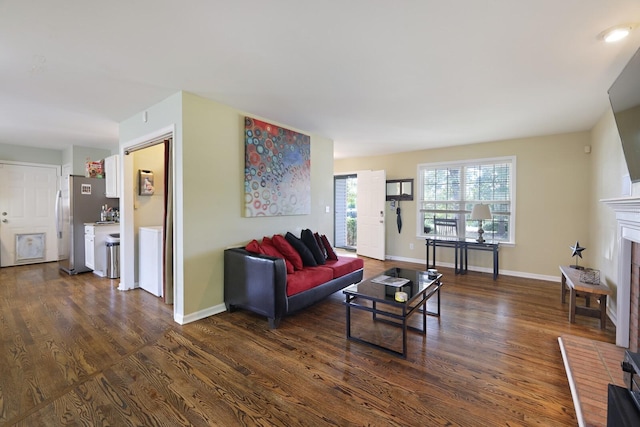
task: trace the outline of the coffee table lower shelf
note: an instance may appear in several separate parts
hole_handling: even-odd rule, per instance
[[[440,289],[443,285],[440,281],[441,274],[432,284],[421,291],[412,299],[404,303],[386,299],[378,299],[371,296],[350,292],[348,288],[343,291],[346,296],[344,304],[346,308],[346,336],[348,340],[358,342],[406,359],[407,355],[407,331],[411,330],[426,335],[426,315],[440,317]],[[351,335],[351,308],[372,313],[372,320],[388,324],[402,328],[402,351],[398,351],[383,345]],[[407,322],[414,313],[422,313],[422,328],[410,326]],[[437,293],[437,311],[427,311],[427,301]],[[388,311],[388,309],[381,309],[379,305],[398,308],[396,312]],[[370,301],[371,305],[360,304],[358,300]]]

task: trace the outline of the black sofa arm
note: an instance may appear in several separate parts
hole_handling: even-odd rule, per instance
[[[287,312],[286,281],[286,267],[283,259],[248,252],[243,248],[233,248],[224,250],[224,299],[227,310],[231,312],[236,306],[268,317],[270,328],[276,328],[282,318]]]

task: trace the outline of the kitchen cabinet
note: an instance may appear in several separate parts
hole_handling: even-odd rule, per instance
[[[120,198],[119,190],[119,185],[120,163],[119,155],[112,155],[104,159],[105,170],[106,190],[106,197],[111,198]]]
[[[107,254],[106,239],[109,234],[120,233],[120,228],[119,224],[105,224],[85,223],[85,265],[93,270],[94,274],[104,278],[107,273]]]
[[[85,266],[93,270],[95,269],[95,256],[94,243],[95,237],[93,233],[89,234],[85,226]]]

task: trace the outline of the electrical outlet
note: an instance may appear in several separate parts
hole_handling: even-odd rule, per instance
[[[413,250],[414,249],[414,245],[415,244],[411,243],[409,245],[410,250]]]

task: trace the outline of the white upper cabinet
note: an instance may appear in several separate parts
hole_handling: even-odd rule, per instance
[[[119,155],[116,154],[105,158],[104,160],[105,168],[106,190],[106,197],[111,198],[120,198],[119,189],[119,178],[120,168]]]

